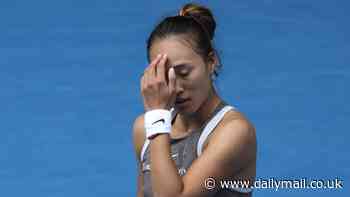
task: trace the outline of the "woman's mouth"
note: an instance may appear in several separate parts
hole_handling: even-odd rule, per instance
[[[175,105],[180,106],[182,106],[187,103],[188,100],[189,102],[189,99],[176,99]]]

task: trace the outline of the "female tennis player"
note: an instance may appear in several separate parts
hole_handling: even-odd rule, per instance
[[[256,173],[256,138],[254,126],[239,112],[220,98],[215,89],[212,78],[217,74],[219,60],[212,44],[216,24],[212,14],[208,8],[195,4],[187,4],[180,10],[179,15],[165,18],[155,28],[150,35],[147,45],[147,52],[149,63],[141,79],[141,91],[144,105],[145,113],[136,118],[133,127],[133,138],[139,166],[137,190],[137,197],[181,197],[234,196],[252,196],[252,186]]]

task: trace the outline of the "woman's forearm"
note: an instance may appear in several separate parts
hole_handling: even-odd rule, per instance
[[[150,148],[151,154],[150,152],[151,164],[151,175],[152,187],[155,197],[164,197],[162,196],[171,197],[179,197],[183,189],[183,184],[181,176],[178,173],[177,167],[171,157],[170,138],[168,134],[163,134],[158,136],[151,140]]]

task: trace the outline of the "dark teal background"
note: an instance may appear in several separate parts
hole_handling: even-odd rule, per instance
[[[186,1],[118,1],[106,0],[94,1],[88,0],[35,1],[0,0],[0,197],[34,196],[39,197],[95,197],[136,196],[136,163],[132,145],[131,129],[134,118],[143,111],[139,88],[139,76],[147,64],[145,47],[147,36],[157,22],[165,16],[174,15]],[[349,196],[350,170],[349,147],[348,143],[350,114],[349,96],[350,72],[350,2],[345,0],[324,1],[310,0],[267,0],[261,1],[224,0],[220,1],[199,1],[213,9],[218,24],[215,44],[221,54],[223,69],[216,84],[223,98],[246,114],[256,126],[258,142],[258,157],[257,176],[263,178],[291,179],[295,178],[326,179],[343,179],[344,189],[322,189],[314,190],[282,189],[278,191],[263,189],[254,191],[255,196],[304,196]]]

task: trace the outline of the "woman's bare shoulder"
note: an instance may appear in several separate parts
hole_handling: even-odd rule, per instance
[[[231,110],[227,112],[222,120],[219,124],[217,128],[215,133],[223,133],[223,135],[227,136],[231,136],[234,138],[238,137],[251,138],[245,140],[255,140],[255,128],[254,126],[243,113],[233,110]],[[229,140],[233,139],[227,138],[225,139]]]
[[[227,154],[232,156],[237,155],[239,158],[248,162],[254,159],[256,150],[256,135],[254,126],[242,113],[237,111],[232,110],[227,112],[222,120],[216,128],[212,135],[208,141],[208,146],[209,148],[211,143],[213,145],[210,147],[217,147],[216,144],[227,144],[226,148],[228,148],[226,151],[230,154]]]
[[[255,132],[255,128],[253,124],[249,120],[243,113],[235,110],[231,110],[227,112],[223,118],[219,126],[224,127],[232,126],[236,127],[245,128],[246,131]]]
[[[145,136],[144,127],[144,114],[142,114],[135,118],[133,125],[133,142],[136,155],[139,160],[140,156],[142,149],[144,143],[146,138]]]

